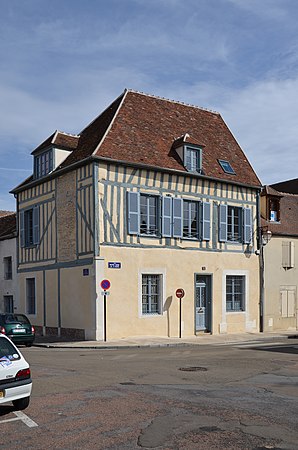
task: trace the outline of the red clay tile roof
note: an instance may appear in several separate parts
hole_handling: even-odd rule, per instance
[[[7,239],[11,238],[16,236],[16,213],[13,213],[9,212],[11,213],[1,216],[0,217],[0,240]],[[1,210],[0,213],[2,212]]]
[[[11,211],[1,210],[0,211],[0,217],[6,216],[9,215],[15,214],[15,213]]]
[[[71,151],[77,148],[79,137],[80,136],[76,136],[64,133],[57,130],[49,137],[36,148],[31,154],[33,155],[49,147],[54,146],[55,146],[62,149],[71,150]]]
[[[63,162],[60,167],[67,168],[72,164],[92,156],[106,158],[116,161],[121,161],[132,164],[141,164],[163,169],[170,169],[187,172],[176,152],[173,148],[173,144],[178,137],[188,133],[190,142],[203,147],[202,168],[205,176],[253,186],[261,186],[260,181],[252,168],[245,155],[222,118],[220,114],[189,105],[129,90],[125,90],[123,94],[119,97],[100,115],[82,131],[78,137],[67,138],[69,146],[73,145],[72,152]],[[218,163],[218,159],[227,160],[232,166],[237,175],[226,174]],[[55,133],[35,149],[33,153],[53,144],[53,140],[57,139]],[[15,189],[23,187],[31,181],[29,179]]]
[[[98,156],[135,163],[142,163],[161,168],[181,170],[186,171],[179,160],[170,151],[174,140],[179,136],[188,133],[194,141],[205,145],[202,159],[203,171],[206,176],[219,178],[224,180],[252,185],[260,186],[260,182],[240,147],[223,120],[219,114],[196,107],[127,90],[121,105],[109,131],[101,144],[94,154]],[[223,159],[229,161],[237,174],[233,175],[225,173],[216,159]]]

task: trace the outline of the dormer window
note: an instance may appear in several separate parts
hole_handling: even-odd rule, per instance
[[[201,148],[192,147],[188,146],[184,146],[184,160],[185,166],[189,172],[201,172],[202,166],[202,161]]]
[[[270,222],[279,222],[280,220],[280,198],[274,197],[269,197],[268,201],[269,211],[269,218]]]
[[[39,178],[44,176],[50,173],[53,169],[53,151],[54,150],[50,149],[38,155],[34,156],[34,174],[35,178]]]

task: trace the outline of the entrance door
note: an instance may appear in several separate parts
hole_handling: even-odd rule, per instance
[[[202,275],[196,274],[195,277],[195,331],[211,331],[211,275]]]

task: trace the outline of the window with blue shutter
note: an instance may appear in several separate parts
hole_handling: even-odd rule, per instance
[[[140,197],[138,192],[128,192],[128,233],[131,234],[139,234],[140,230]]]
[[[39,242],[39,206],[35,205],[33,209],[33,245],[37,245]]]
[[[173,237],[177,238],[182,237],[183,221],[183,210],[182,208],[183,202],[181,198],[173,198]]]
[[[219,241],[222,242],[226,242],[227,240],[227,205],[219,205]]]
[[[202,205],[202,239],[208,241],[210,240],[211,219],[211,206],[209,202],[203,202]]]
[[[244,234],[244,243],[248,244],[251,243],[252,239],[252,212],[250,208],[244,208],[243,211],[243,215],[244,221],[243,225],[244,229],[243,236]]]
[[[162,236],[165,237],[171,237],[172,235],[172,198],[170,197],[162,197]]]
[[[25,234],[24,211],[21,211],[20,214],[20,243],[21,247],[25,247]]]

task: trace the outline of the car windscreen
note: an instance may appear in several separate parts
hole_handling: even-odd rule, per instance
[[[8,339],[2,338],[0,336],[0,366],[4,366],[8,365],[9,361],[17,360],[20,359],[20,355],[16,349]]]
[[[21,314],[9,314],[4,317],[4,323],[6,324],[19,323],[30,324],[30,323],[26,316],[25,316]]]

